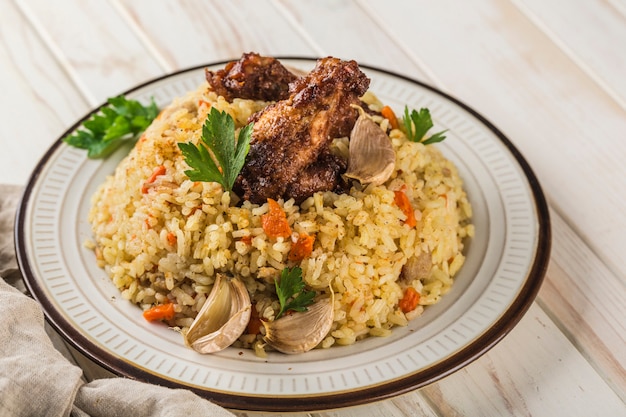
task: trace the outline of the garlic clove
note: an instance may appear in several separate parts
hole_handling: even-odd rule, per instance
[[[364,184],[370,184],[379,185],[387,181],[394,171],[395,165],[395,153],[389,136],[381,129],[379,125],[366,115],[362,114],[357,120],[354,126],[350,136],[348,168],[344,176],[358,180]]]
[[[237,278],[230,278],[218,273],[213,288],[202,308],[184,336],[185,343],[190,347],[200,353],[212,353],[220,351],[229,346],[242,335],[250,319],[251,313],[251,303],[248,291],[242,281]]]
[[[323,299],[308,307],[307,311],[294,313],[270,322],[263,322],[266,332],[264,339],[271,347],[283,353],[290,354],[304,353],[312,349],[319,344],[330,331],[334,319],[333,297]]]

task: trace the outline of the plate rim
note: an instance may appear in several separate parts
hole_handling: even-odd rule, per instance
[[[37,183],[50,158],[63,143],[62,138],[79,127],[83,122],[106,105],[106,101],[88,112],[71,126],[48,148],[35,167],[25,187],[15,215],[14,238],[18,266],[30,295],[41,305],[47,321],[69,343],[83,355],[105,369],[117,375],[167,387],[187,389],[226,408],[251,411],[290,412],[321,410],[354,406],[386,399],[409,392],[435,382],[463,368],[487,352],[506,336],[519,322],[533,303],[544,279],[550,259],[552,234],[548,204],[537,177],[529,164],[518,149],[495,125],[471,107],[448,93],[417,79],[386,69],[366,64],[358,64],[365,70],[371,70],[418,85],[456,105],[473,117],[497,137],[518,164],[528,185],[533,207],[537,215],[537,243],[531,266],[517,295],[491,326],[457,352],[413,374],[365,387],[326,394],[294,396],[269,396],[245,395],[201,388],[172,381],[129,364],[107,351],[78,332],[71,325],[46,297],[30,264],[25,236],[26,220],[30,199]],[[182,74],[201,70],[209,66],[223,66],[232,59],[198,65],[168,73],[139,84],[121,93],[127,95],[159,81]],[[279,60],[299,60],[314,63],[318,58],[307,56],[275,56]]]

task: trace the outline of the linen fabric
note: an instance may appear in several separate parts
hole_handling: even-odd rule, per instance
[[[17,417],[26,416],[69,416],[82,417],[111,416],[205,416],[226,417],[235,415],[187,390],[163,387],[123,378],[98,379],[90,382],[84,380],[82,370],[58,351],[46,333],[44,315],[38,303],[23,293],[25,289],[18,270],[14,250],[13,228],[16,208],[21,195],[21,186],[0,185],[0,317],[4,318],[0,322],[0,415]]]

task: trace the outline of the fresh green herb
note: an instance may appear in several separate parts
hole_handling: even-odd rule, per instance
[[[232,190],[233,185],[245,162],[246,157],[250,148],[250,143],[253,124],[251,123],[240,129],[238,137],[235,143],[235,127],[233,118],[225,112],[221,112],[212,107],[202,128],[202,143],[195,145],[191,143],[177,143],[187,163],[192,169],[184,172],[193,181],[218,182],[228,191]]]
[[[147,107],[135,100],[129,100],[121,95],[116,97],[108,99],[108,105],[102,107],[100,112],[94,115],[82,124],[83,129],[77,130],[73,133],[64,137],[63,141],[69,145],[88,151],[88,157],[93,159],[104,158],[110,154],[126,140],[135,138],[148,127],[159,111],[153,99]]]
[[[433,123],[430,115],[430,111],[426,108],[422,108],[419,112],[413,109],[410,114],[408,109],[405,105],[403,122],[408,139],[414,142],[419,142],[425,145],[443,141],[446,138],[444,134],[447,130],[442,131],[432,135],[426,139],[426,134],[429,129],[433,127]]]
[[[313,299],[315,296],[315,291],[308,291],[304,290],[305,285],[302,279],[302,269],[298,267],[291,268],[293,269],[286,268],[282,270],[280,280],[275,280],[275,286],[281,308],[275,319],[279,318],[287,311],[292,310],[302,312],[307,310],[307,306],[313,303]]]

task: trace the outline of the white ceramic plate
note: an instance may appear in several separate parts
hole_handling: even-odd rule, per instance
[[[457,165],[474,210],[476,237],[466,244],[466,261],[451,291],[406,328],[396,328],[389,338],[370,338],[351,346],[312,351],[301,355],[270,354],[267,359],[256,358],[252,351],[230,348],[214,355],[201,355],[185,347],[179,334],[143,319],[140,309],[123,300],[104,272],[96,266],[94,254],[82,244],[91,236],[87,218],[90,197],[106,175],[111,174],[128,149],[123,149],[104,161],[86,159],[86,152],[66,146],[59,138],[40,162],[27,186],[15,225],[19,264],[30,292],[42,305],[49,321],[77,349],[102,366],[119,375],[168,386],[188,388],[224,406],[243,410],[296,411],[335,408],[375,401],[418,388],[463,367],[493,346],[516,324],[533,301],[544,276],[550,250],[550,227],[546,203],[536,178],[518,151],[494,126],[464,104],[424,84],[381,70],[364,67],[364,72],[372,79],[370,90],[400,115],[406,103],[411,108],[429,107],[437,129],[448,129],[446,141],[436,145]],[[154,80],[127,92],[126,96],[146,102],[153,96],[160,108],[203,82],[205,65]],[[295,68],[312,69],[314,59],[284,59],[280,61]],[[220,69],[224,62],[207,66]],[[82,120],[65,133],[76,129]]]

